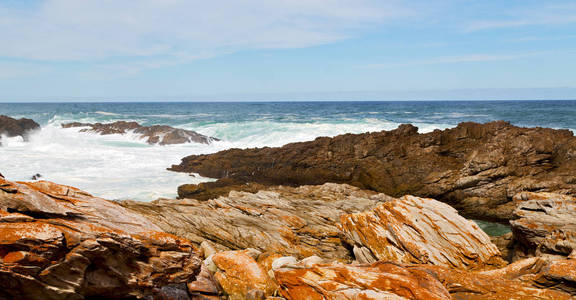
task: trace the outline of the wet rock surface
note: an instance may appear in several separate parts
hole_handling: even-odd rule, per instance
[[[169,294],[182,294],[188,296],[185,283],[193,280],[200,269],[200,260],[193,245],[188,241],[165,232],[142,216],[129,211],[111,201],[95,197],[78,189],[43,181],[29,183],[11,182],[0,177],[0,299],[82,299],[90,297],[121,299],[126,298],[162,297]]]
[[[180,129],[165,125],[142,126],[136,122],[117,121],[112,123],[94,123],[96,124],[74,122],[61,125],[64,128],[87,127],[80,130],[82,132],[96,133],[101,135],[124,134],[131,132],[138,135],[149,144],[169,145],[173,144],[196,143],[209,144],[214,141],[218,141],[218,138],[209,137],[190,130]]]
[[[26,142],[30,133],[36,130],[40,130],[40,125],[34,121],[30,119],[23,118],[19,119],[15,119],[4,115],[0,115],[0,146],[1,144],[1,137],[4,136],[10,137],[14,137],[21,136]]]
[[[279,148],[233,149],[213,154],[188,156],[182,160],[181,164],[172,166],[171,171],[196,172],[203,176],[215,178],[229,178],[236,182],[269,185],[291,185],[322,184],[326,182],[345,183],[399,197],[408,194],[436,199],[451,204],[467,217],[505,221],[512,218],[515,207],[512,197],[522,191],[553,192],[574,195],[576,190],[575,171],[576,139],[570,131],[541,128],[521,128],[500,121],[483,124],[463,123],[454,128],[419,135],[417,128],[411,125],[401,125],[397,130],[360,134],[346,134],[331,138],[318,138],[314,141],[289,144]]]

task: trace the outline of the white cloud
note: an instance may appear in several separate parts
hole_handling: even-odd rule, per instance
[[[160,61],[183,61],[217,54],[249,49],[284,48],[305,47],[338,41],[367,28],[391,19],[404,17],[412,13],[398,0],[187,0],[44,0],[39,6],[25,10],[0,6],[0,57],[7,57],[40,60],[70,61],[103,60],[111,58],[151,58]]]
[[[504,28],[509,28],[539,25],[563,25],[576,23],[576,4],[572,3],[573,4],[555,5],[543,5],[536,7],[521,10],[511,11],[508,18],[502,19],[476,21],[470,24],[466,27],[466,31],[470,32],[484,30]]]

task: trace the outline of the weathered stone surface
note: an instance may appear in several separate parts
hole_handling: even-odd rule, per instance
[[[514,259],[517,259],[528,256],[554,256],[565,257],[571,255],[572,257],[576,256],[576,212],[576,199],[569,196],[551,193],[537,193],[525,192],[519,194],[514,197],[517,207],[514,213],[518,219],[510,221],[515,239],[515,248]]]
[[[145,297],[152,296],[161,298],[170,295],[181,297],[188,294],[185,284],[194,279],[200,268],[200,260],[193,245],[189,241],[160,231],[158,227],[143,217],[107,200],[95,197],[77,189],[44,181],[31,183],[13,182],[0,178],[0,299],[82,299],[86,297],[113,298]]]
[[[424,270],[406,268],[392,263],[377,263],[372,265],[358,266],[340,264],[328,265],[315,265],[308,267],[288,267],[280,268],[274,271],[274,276],[280,287],[279,291],[281,295],[290,300],[309,299],[313,300],[332,299],[413,299],[431,300],[436,299],[451,299],[449,292],[439,280]]]
[[[372,210],[341,216],[341,229],[346,239],[353,247],[353,251],[357,260],[362,263],[370,263],[378,261],[389,261],[401,263],[416,263],[440,265],[460,269],[475,269],[499,267],[505,264],[498,249],[491,241],[488,235],[479,228],[477,224],[460,216],[456,210],[448,205],[435,200],[409,196],[405,196],[381,204]]]
[[[266,271],[245,251],[226,251],[215,254],[210,258],[217,268],[214,277],[230,300],[255,299],[262,299],[273,294],[276,289],[274,282],[269,277]]]
[[[203,176],[215,178],[230,178],[243,183],[253,182],[268,185],[291,185],[322,184],[326,182],[345,183],[397,197],[408,194],[436,199],[451,204],[467,217],[486,219],[509,220],[515,207],[511,197],[521,191],[551,191],[570,194],[576,194],[575,172],[576,168],[576,139],[570,131],[541,128],[520,128],[501,121],[483,124],[471,123],[461,123],[455,128],[418,135],[417,128],[411,125],[401,125],[397,130],[360,134],[347,134],[331,138],[321,138],[308,142],[288,144],[280,148],[233,149],[207,155],[194,155],[184,158],[181,164],[172,166],[171,170],[185,172],[196,172]]]
[[[340,215],[357,212],[372,208],[378,203],[391,198],[385,195],[359,189],[348,185],[326,184],[321,186],[283,187],[270,188],[254,194],[243,192],[232,192],[226,197],[204,201],[189,199],[176,200],[162,199],[148,203],[131,201],[123,201],[122,205],[146,217],[166,231],[187,238],[198,245],[207,239],[221,250],[235,250],[249,248],[255,248],[263,252],[270,251],[303,258],[312,255],[317,255],[325,258],[350,260],[349,252],[342,244],[337,226]]]
[[[29,135],[32,131],[40,129],[40,125],[34,121],[30,119],[23,118],[19,119],[15,119],[4,115],[0,115],[0,141],[2,136],[13,137],[20,136],[26,141]]]
[[[489,271],[466,271],[441,266],[414,264],[399,264],[391,262],[378,262],[366,265],[324,264],[305,265],[301,262],[280,263],[280,258],[273,263],[279,266],[274,269],[274,276],[280,287],[280,294],[289,299],[502,299],[573,299],[574,291],[574,260],[550,260],[539,258],[534,258],[521,261],[501,269]]]
[[[179,129],[164,125],[143,126],[135,122],[119,121],[105,124],[99,123],[92,124],[88,123],[81,123],[77,122],[62,124],[62,128],[89,127],[79,130],[82,132],[88,132],[97,133],[101,135],[120,134],[125,134],[129,132],[132,132],[141,136],[149,144],[170,145],[168,144],[198,143],[208,144],[219,139],[211,137],[209,137],[190,130]]]
[[[572,271],[562,269],[570,266],[574,268],[574,262],[566,260],[548,260],[537,258],[539,259],[526,259],[497,270],[472,272],[437,266],[425,265],[416,265],[411,267],[424,270],[440,280],[449,291],[453,299],[499,299],[503,300],[512,299],[573,299],[576,294],[574,294],[574,277],[563,279],[555,269],[571,277]]]

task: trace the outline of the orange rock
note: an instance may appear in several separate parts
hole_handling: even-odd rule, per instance
[[[477,226],[477,224],[458,215],[457,211],[448,205],[435,200],[409,196],[406,196],[383,203],[369,211],[341,216],[341,229],[347,240],[352,243],[356,259],[367,264],[379,260],[403,263],[420,263],[447,266],[460,269],[469,269],[492,268],[505,265],[499,250],[491,241],[488,235]]]
[[[211,259],[218,269],[214,277],[231,300],[237,299],[239,300],[248,298],[248,294],[261,293],[265,296],[272,295],[275,289],[274,284],[264,269],[250,256],[244,251],[225,251],[213,255]]]
[[[451,299],[449,292],[438,279],[432,276],[425,271],[407,268],[391,263],[377,263],[370,266],[357,266],[337,264],[333,265],[317,265],[307,268],[282,268],[275,271],[275,277],[280,286],[280,294],[290,300],[308,299],[312,300],[337,299],[412,299],[432,300],[437,299]]]
[[[0,177],[0,207],[9,209],[11,213],[0,209],[0,299],[81,299],[85,297],[118,298],[129,298],[162,297],[166,295],[189,295],[184,284],[195,279],[201,263],[190,241],[163,232],[145,218],[111,201],[95,197],[77,189],[48,182],[22,183],[8,181]]]

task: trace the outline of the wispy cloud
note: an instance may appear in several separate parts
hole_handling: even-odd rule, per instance
[[[223,0],[147,0],[129,1],[107,0],[44,0],[34,9],[11,8],[0,5],[0,57],[63,61],[103,60],[113,57],[153,57],[164,56],[163,60],[183,61],[206,56],[206,53],[226,53],[248,49],[291,48],[306,47],[339,41],[365,29],[391,19],[404,17],[413,13],[399,0],[246,0],[229,1]]]
[[[471,32],[475,31],[505,28],[510,28],[527,26],[546,25],[563,25],[576,23],[576,3],[569,3],[571,4],[555,5],[539,5],[538,7],[526,8],[509,12],[508,17],[490,20],[480,20],[474,21],[467,26],[466,27],[466,31]]]
[[[439,57],[427,59],[398,62],[390,62],[371,64],[360,66],[363,68],[396,68],[417,66],[445,64],[466,63],[500,61],[505,61],[521,59],[537,56],[548,55],[558,53],[554,51],[541,51],[539,52],[516,53],[510,54],[474,54],[458,56]]]

